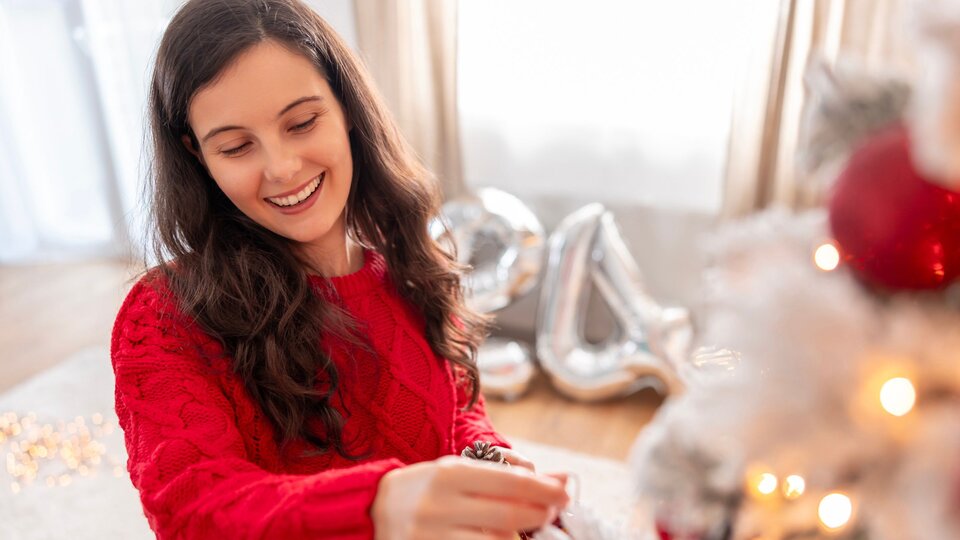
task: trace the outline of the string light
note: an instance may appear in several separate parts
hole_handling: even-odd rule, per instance
[[[75,476],[91,476],[106,454],[106,447],[99,439],[113,432],[113,426],[98,413],[91,416],[91,427],[84,417],[77,416],[72,422],[57,421],[56,425],[39,423],[34,412],[22,417],[13,412],[0,413],[0,451],[5,450],[4,463],[6,472],[12,477],[11,491],[15,494],[38,478],[45,471],[44,483],[49,487],[70,485]],[[118,469],[118,460],[108,455],[107,460]]]
[[[827,495],[822,498],[819,504],[818,511],[819,518],[822,524],[829,529],[838,529],[846,525],[850,520],[853,510],[852,503],[849,497],[841,493],[834,492]]]
[[[814,259],[816,266],[822,270],[827,271],[832,271],[838,267],[840,260],[840,254],[836,247],[830,243],[826,243],[821,245],[815,250]]]
[[[778,481],[776,476],[770,473],[763,473],[757,485],[757,491],[765,496],[771,494],[777,489]]]
[[[746,475],[746,484],[751,494],[758,498],[763,499],[776,492],[779,483],[776,475],[772,473],[765,467],[757,465],[749,468]]]
[[[916,392],[914,387],[909,379],[902,377],[896,377],[888,380],[882,385],[880,392],[880,401],[883,408],[889,413],[895,416],[902,416],[908,413],[914,406],[916,399]]]
[[[804,478],[798,475],[790,475],[786,477],[782,489],[784,497],[791,500],[799,498],[805,492],[805,482]]]

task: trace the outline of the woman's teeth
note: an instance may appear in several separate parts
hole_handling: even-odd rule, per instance
[[[301,203],[315,191],[323,180],[325,173],[323,173],[307,185],[301,191],[294,195],[282,197],[267,198],[268,201],[279,206],[292,206]]]

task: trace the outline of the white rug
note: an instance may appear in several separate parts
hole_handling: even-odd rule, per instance
[[[104,459],[84,477],[74,473],[61,486],[61,475],[68,472],[62,460],[43,460],[37,480],[16,489],[7,465],[15,454],[9,441],[0,442],[0,455],[4,459],[0,474],[0,538],[7,540],[86,539],[117,539],[132,540],[153,538],[139,503],[138,495],[125,472],[126,452],[113,408],[113,375],[107,350],[102,347],[84,351],[12,389],[0,397],[0,415],[12,411],[21,417],[34,412],[38,424],[70,423],[80,415],[90,427],[93,415],[102,414],[104,426],[112,426],[112,432],[94,438],[105,446]],[[578,478],[581,501],[603,518],[621,519],[630,512],[631,499],[626,466],[622,463],[510,437],[517,450],[530,457],[541,471],[568,471]],[[47,477],[52,477],[53,487],[47,485]]]

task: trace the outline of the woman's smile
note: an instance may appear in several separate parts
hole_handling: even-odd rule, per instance
[[[279,211],[286,214],[297,213],[310,207],[315,199],[318,198],[324,178],[326,173],[324,172],[300,188],[278,196],[270,197],[264,199]]]

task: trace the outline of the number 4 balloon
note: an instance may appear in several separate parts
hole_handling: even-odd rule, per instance
[[[584,207],[565,218],[549,238],[549,257],[543,280],[537,320],[537,352],[541,365],[559,391],[577,400],[592,401],[628,394],[648,385],[668,394],[681,387],[678,371],[692,341],[692,330],[688,311],[681,308],[663,308],[645,292],[639,268],[630,254],[609,211],[597,203]],[[617,328],[605,342],[598,344],[588,344],[583,332],[589,289],[592,282],[613,313]]]
[[[591,401],[624,395],[649,385],[669,394],[679,387],[679,372],[693,336],[688,312],[680,308],[662,308],[644,291],[640,271],[628,251],[609,211],[599,204],[591,204],[568,216],[550,237],[547,268],[543,278],[537,318],[536,349],[542,366],[557,389],[576,400]],[[491,312],[506,306],[537,284],[543,263],[544,232],[537,218],[519,199],[500,190],[482,188],[477,195],[448,202],[443,209],[443,218],[431,223],[431,234],[436,240],[456,242],[458,259],[475,267],[465,279],[468,304],[482,312]],[[535,371],[530,348],[521,342],[491,337],[479,348],[478,361],[484,393],[511,399],[524,393]],[[594,345],[587,342],[583,333],[590,284],[594,285],[613,313],[617,329],[604,343]]]

